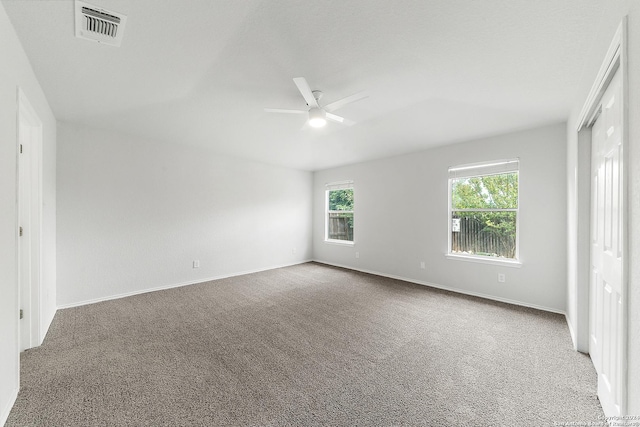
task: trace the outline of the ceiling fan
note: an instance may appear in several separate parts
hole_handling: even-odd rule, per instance
[[[346,105],[368,97],[365,92],[360,92],[331,103],[324,106],[320,106],[319,102],[323,94],[321,91],[317,90],[312,91],[309,85],[304,77],[298,77],[293,79],[298,89],[309,107],[309,110],[301,110],[279,109],[265,108],[264,112],[280,113],[303,114],[308,114],[308,124],[313,127],[319,128],[324,126],[328,120],[350,126],[356,123],[343,117],[333,114],[334,111]]]

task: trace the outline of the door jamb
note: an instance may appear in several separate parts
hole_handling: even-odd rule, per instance
[[[16,128],[17,144],[16,170],[17,176],[16,202],[17,220],[20,221],[20,163],[19,159],[21,138],[20,131],[20,122],[26,123],[31,129],[31,134],[36,136],[31,140],[30,152],[31,158],[31,182],[32,202],[30,207],[31,211],[31,228],[26,235],[31,239],[31,267],[32,277],[30,293],[30,308],[25,314],[30,321],[29,336],[29,341],[26,345],[20,344],[21,347],[30,348],[39,346],[43,340],[41,324],[42,315],[41,294],[42,272],[42,240],[43,196],[42,175],[43,127],[42,122],[21,87],[17,87],[17,124]],[[18,264],[17,268],[18,274],[18,311],[22,305],[21,297],[22,291],[21,272]],[[20,256],[19,249],[19,231],[20,223],[16,228],[16,263],[19,263]],[[21,340],[20,326],[18,324],[18,335]]]

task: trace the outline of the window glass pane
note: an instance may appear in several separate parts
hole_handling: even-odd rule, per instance
[[[353,241],[353,212],[328,212],[327,235],[328,239],[338,240]]]
[[[451,253],[510,258],[516,258],[516,212],[452,212],[452,219]]]
[[[352,187],[351,189],[333,190],[329,191],[329,203],[328,203],[330,211],[353,211],[354,201],[354,193]]]
[[[516,209],[518,206],[518,172],[510,173],[481,176],[465,178],[452,179],[452,209]]]
[[[328,200],[327,225],[327,239],[353,242],[354,204],[354,192],[353,188],[344,188],[342,189],[329,190],[327,193]]]

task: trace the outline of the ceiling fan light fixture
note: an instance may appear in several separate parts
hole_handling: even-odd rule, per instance
[[[308,83],[304,77],[298,77],[293,79],[297,87],[304,99],[309,109],[305,110],[277,109],[269,108],[265,108],[264,111],[274,113],[303,114],[308,114],[308,120],[305,124],[304,129],[308,126],[318,128],[325,126],[328,120],[347,126],[351,126],[356,123],[335,114],[334,111],[348,104],[358,101],[367,97],[366,93],[362,92],[355,94],[323,106],[318,103],[322,97],[323,93],[318,90],[312,91]]]
[[[313,108],[309,110],[309,120],[308,122],[311,127],[319,128],[326,125],[326,113],[319,108]]]

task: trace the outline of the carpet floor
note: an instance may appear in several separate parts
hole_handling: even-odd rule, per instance
[[[397,426],[549,426],[602,420],[603,413],[596,395],[596,375],[588,356],[573,351],[566,321],[561,315],[471,297],[395,280],[314,263],[300,265],[145,294],[58,311],[43,345],[21,354],[21,390],[5,426]]]

